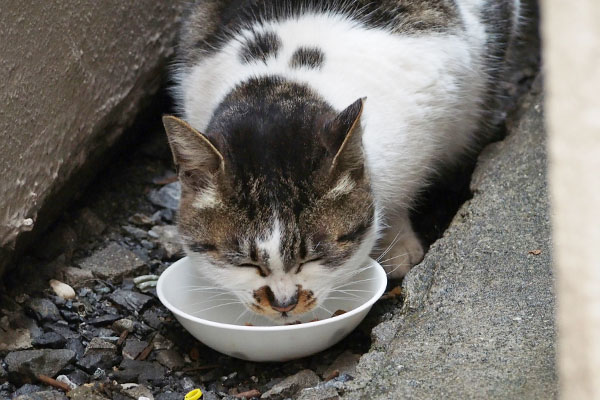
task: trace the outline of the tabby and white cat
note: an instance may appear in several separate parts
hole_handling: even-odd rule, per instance
[[[506,48],[514,32],[519,5],[517,0],[447,0],[313,1],[283,0],[223,1],[207,0],[194,3],[183,24],[174,90],[182,120],[168,115],[164,122],[182,186],[178,225],[185,248],[202,273],[212,278],[217,286],[232,290],[249,309],[283,323],[319,306],[335,285],[352,276],[378,248],[387,249],[385,265],[391,277],[400,277],[423,258],[423,249],[410,224],[407,211],[434,172],[454,161],[475,143],[485,106],[493,92],[493,79],[501,69]]]

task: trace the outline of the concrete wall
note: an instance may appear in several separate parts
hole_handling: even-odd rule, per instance
[[[600,399],[600,143],[600,35],[600,2],[596,0],[555,0],[542,2],[543,37],[546,71],[550,167],[550,180],[555,264],[557,275],[558,300],[559,356],[561,397],[565,399]]]
[[[83,165],[93,164],[133,120],[141,107],[159,88],[161,72],[172,53],[177,24],[183,1],[138,0],[134,1],[109,0],[101,1],[66,0],[58,2],[26,2],[19,0],[3,0],[0,6],[0,213],[0,277],[15,250],[24,249],[34,236],[56,217],[69,197],[64,189]]]

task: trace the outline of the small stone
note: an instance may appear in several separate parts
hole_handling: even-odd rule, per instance
[[[30,349],[32,346],[32,331],[27,327],[29,326],[34,327],[36,331],[40,331],[34,321],[18,313],[15,313],[10,315],[5,315],[0,318],[0,351],[13,351]]]
[[[112,241],[108,246],[95,252],[90,256],[79,262],[79,266],[84,269],[90,271],[95,275],[103,279],[116,280],[121,280],[125,276],[143,272],[146,267],[145,263],[136,254],[129,250]]]
[[[79,360],[84,355],[85,349],[80,339],[76,338],[69,338],[71,339],[67,339],[65,347],[67,349],[74,351],[76,355],[76,359]]]
[[[139,240],[145,239],[149,236],[148,235],[147,231],[144,230],[139,228],[128,225],[121,226],[123,227],[121,228],[131,236]]]
[[[78,323],[82,322],[82,317],[77,313],[73,311],[64,310],[60,310],[61,315],[67,322],[72,323]]]
[[[96,337],[91,340],[86,348],[84,355],[87,355],[93,352],[99,351],[103,351],[116,352],[116,346],[108,341]]]
[[[137,213],[129,217],[128,221],[133,224],[139,226],[149,226],[153,224],[153,223],[152,219],[148,216],[144,214],[138,213]]]
[[[101,380],[101,381],[105,380],[106,376],[106,371],[100,368],[97,368],[94,372],[92,376],[92,379],[95,380]]]
[[[146,324],[155,329],[159,329],[160,326],[163,322],[159,313],[160,312],[156,307],[152,307],[145,311],[142,315],[142,319]]]
[[[124,358],[129,359],[134,359],[148,346],[148,342],[139,340],[134,338],[126,340],[125,345],[122,350],[122,354]]]
[[[361,356],[361,355],[352,353],[348,351],[345,351],[339,355],[323,373],[322,376],[325,378],[331,376],[336,369],[339,373],[338,375],[348,374],[349,375],[354,376],[356,372],[356,366]]]
[[[109,296],[110,300],[114,303],[132,312],[137,312],[141,311],[148,302],[152,300],[152,297],[136,292],[131,291],[127,290],[118,289]]]
[[[43,349],[39,350],[28,350],[9,353],[5,358],[5,362],[8,366],[9,375],[27,379],[39,375],[45,375],[54,377],[75,358],[75,351],[64,349]]]
[[[178,181],[166,185],[159,189],[151,191],[148,195],[150,202],[158,206],[169,209],[176,210],[178,207],[181,194],[181,189],[180,184]]]
[[[184,360],[179,353],[172,349],[158,351],[156,356],[156,360],[161,364],[170,370],[178,370],[182,368],[185,364]]]
[[[57,333],[53,332],[47,332],[32,340],[33,346],[38,348],[40,347],[56,349],[63,348],[67,340],[61,335]]]
[[[112,324],[112,329],[116,332],[121,333],[124,331],[133,332],[134,330],[134,321],[133,321],[129,319],[123,318],[116,321]]]
[[[80,336],[79,334],[73,331],[67,326],[62,324],[54,323],[52,324],[44,324],[44,328],[47,330],[52,331],[58,333],[64,337],[68,340],[69,339],[79,338]]]
[[[118,355],[108,351],[96,351],[86,355],[79,360],[76,365],[81,368],[88,373],[94,373],[98,369],[110,369],[119,363],[122,358]]]
[[[59,382],[66,384],[71,390],[77,387],[78,385],[70,380],[66,375],[60,375],[55,379]]]
[[[168,223],[172,223],[174,218],[175,211],[171,209],[164,208],[156,212],[152,215],[152,220],[154,225],[158,224],[163,221]]]
[[[73,369],[75,370],[67,375],[68,379],[78,386],[82,385],[89,382],[90,378],[88,374],[87,374],[81,370],[76,368]]]
[[[121,385],[121,392],[131,398],[136,399],[140,399],[144,398],[153,400],[154,398],[152,392],[147,388],[145,386],[134,383],[125,383]]]
[[[140,243],[142,246],[148,250],[151,250],[155,248],[156,247],[155,244],[147,240],[141,240]]]
[[[155,385],[163,382],[166,371],[164,367],[157,363],[153,362],[135,360],[123,359],[118,370],[114,372],[115,379],[120,382],[130,382],[149,383]]]
[[[53,322],[58,321],[62,319],[58,309],[54,303],[47,299],[39,298],[34,298],[29,301],[27,305],[27,311],[31,313],[38,321],[49,321]]]
[[[105,315],[87,320],[88,325],[99,326],[105,326],[113,323],[116,321],[121,319],[121,315],[113,314],[105,314]]]
[[[53,279],[48,282],[56,295],[63,299],[74,299],[76,296],[74,289],[69,285],[57,280]]]
[[[287,398],[292,397],[301,390],[310,387],[314,387],[320,383],[320,379],[316,373],[311,370],[305,369],[287,378],[275,385],[268,391],[261,396],[261,399],[281,400]]]
[[[163,336],[159,333],[157,333],[154,337],[153,341],[153,345],[155,350],[165,350],[173,348],[174,344],[168,339]]]
[[[152,237],[156,239],[160,244],[160,245],[165,251],[165,255],[167,259],[170,259],[177,255],[182,253],[183,249],[181,245],[176,225],[161,225],[155,226],[147,233]]]
[[[60,280],[65,282],[70,285],[75,286],[81,285],[82,282],[88,281],[94,278],[94,277],[91,271],[75,267],[69,266],[63,266],[58,271],[58,275]]]

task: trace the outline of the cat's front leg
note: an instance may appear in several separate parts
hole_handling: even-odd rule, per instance
[[[422,260],[424,255],[424,251],[419,239],[413,230],[411,224],[407,211],[405,210],[388,219],[388,226],[384,232],[384,234],[377,247],[377,251],[373,256],[384,268],[388,275],[388,279],[395,279],[402,278],[411,268]]]

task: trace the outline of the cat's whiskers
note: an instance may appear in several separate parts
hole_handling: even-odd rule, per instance
[[[353,293],[350,293],[343,290],[335,290],[335,292],[338,292],[343,293],[347,295],[350,295],[358,299],[363,299],[362,297]]]
[[[369,279],[364,279],[356,281],[348,282],[346,283],[332,288],[332,290],[335,290],[340,288],[346,286],[357,283],[369,281],[376,280],[376,278],[367,278]]]
[[[388,253],[397,242],[399,238],[400,232],[398,232],[392,241],[388,246],[386,249],[376,260],[378,262]]]
[[[362,301],[362,299],[360,299],[349,297],[328,297],[327,300],[335,300],[352,301]]]
[[[232,301],[237,300],[239,299],[231,298],[228,298],[224,299],[211,299],[193,303],[190,304],[190,306],[194,306],[212,302],[219,301]]]
[[[394,256],[382,261],[380,261],[380,264],[383,265],[385,263],[398,258],[401,257],[403,257],[409,254],[407,253],[401,253],[403,254],[399,254],[395,256]]]
[[[330,315],[334,314],[333,313],[325,307],[322,305],[318,305],[316,309],[321,309],[328,313]]]
[[[249,311],[247,308],[234,320],[233,324],[235,324]]]
[[[393,269],[387,272],[386,271],[386,275],[389,275],[393,273],[399,268],[405,266],[409,265],[408,266],[412,265],[408,262],[404,262],[406,263],[390,264],[382,264],[383,267],[394,267]],[[408,253],[404,253],[398,256],[403,256],[408,255]]]
[[[240,301],[235,301],[233,302],[225,303],[217,305],[200,310],[191,312],[191,314],[196,314],[204,312],[212,309],[229,305],[238,304],[244,304]]]

